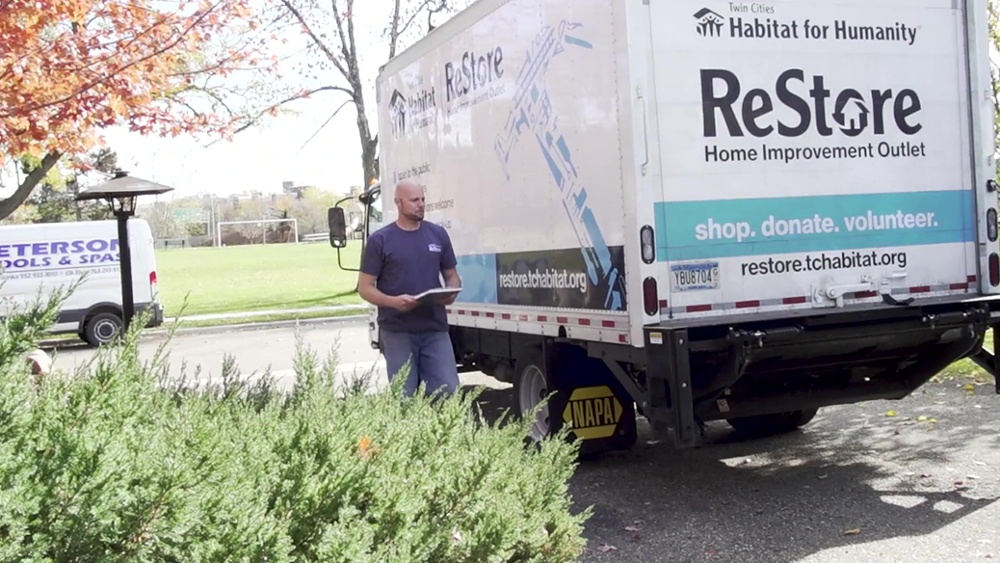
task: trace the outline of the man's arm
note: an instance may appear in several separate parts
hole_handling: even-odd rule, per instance
[[[360,296],[366,301],[378,307],[389,308],[399,308],[401,296],[389,296],[379,290],[376,286],[377,277],[361,271],[358,277],[358,291]]]
[[[445,287],[461,287],[461,279],[458,272],[456,268],[452,268],[443,270],[442,273],[445,283]]]
[[[445,232],[446,242],[442,254],[442,273],[445,287],[462,287],[461,279],[457,270],[457,261],[450,238]],[[440,301],[445,305],[451,305],[457,298],[457,294],[454,294]]]

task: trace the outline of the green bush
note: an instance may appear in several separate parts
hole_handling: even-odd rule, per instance
[[[297,382],[291,392],[280,393],[266,375],[254,382],[237,377],[236,365],[227,357],[223,382],[213,387],[169,380],[163,348],[150,362],[139,357],[135,330],[119,345],[105,348],[71,376],[54,374],[37,379],[30,374],[24,358],[52,320],[57,300],[4,320],[0,329],[0,560],[69,561],[422,561],[572,561],[583,550],[582,525],[591,512],[572,513],[567,483],[576,462],[577,445],[557,439],[538,447],[526,445],[524,424],[492,425],[475,415],[473,394],[445,400],[403,399],[397,386],[376,395],[334,386],[334,354],[322,362],[301,344],[296,358]]]

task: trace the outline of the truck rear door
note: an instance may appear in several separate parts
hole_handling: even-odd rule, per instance
[[[669,283],[667,315],[674,317],[781,309],[871,305],[976,291],[979,202],[972,156],[976,141],[970,107],[965,14],[960,1],[954,7],[951,0],[886,0],[747,2],[681,0],[649,3],[664,192],[656,208],[660,294]]]

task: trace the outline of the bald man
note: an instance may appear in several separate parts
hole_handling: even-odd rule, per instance
[[[449,235],[443,227],[423,220],[425,200],[423,187],[411,181],[402,181],[395,188],[394,199],[398,212],[398,219],[369,236],[362,258],[359,276],[359,293],[364,300],[378,307],[381,348],[390,381],[394,380],[401,367],[409,361],[408,377],[403,387],[407,396],[412,396],[421,382],[426,385],[425,394],[438,392],[453,394],[458,388],[457,363],[449,334],[445,306],[454,302],[456,295],[423,305],[412,297],[430,289],[440,287],[442,278],[446,287],[461,287],[456,260]]]

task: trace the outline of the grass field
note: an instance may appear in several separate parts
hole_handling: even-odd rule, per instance
[[[337,251],[325,243],[254,245],[214,248],[200,248],[157,250],[156,255],[160,295],[168,317],[179,315],[187,297],[184,315],[223,313],[363,303],[355,291],[357,273],[341,270],[337,264]],[[360,243],[354,243],[341,252],[344,266],[357,268],[360,256]]]

